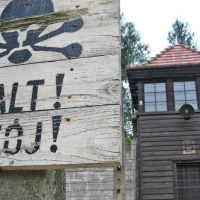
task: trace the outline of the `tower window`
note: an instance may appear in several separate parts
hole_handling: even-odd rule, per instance
[[[164,83],[150,83],[148,84],[144,84],[144,94],[145,108],[145,112],[162,111],[167,111],[167,107],[166,92],[166,84]]]
[[[197,109],[197,101],[196,90],[195,81],[187,81],[185,82],[174,82],[173,84],[174,92],[175,110],[178,110],[182,105],[186,103],[190,104],[195,108],[193,109]]]

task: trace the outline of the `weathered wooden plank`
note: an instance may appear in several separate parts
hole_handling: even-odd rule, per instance
[[[0,5],[0,91],[0,168],[7,169],[40,169],[82,167],[119,166],[121,162],[121,122],[121,80],[120,59],[119,0],[44,0],[32,0],[28,2],[15,0],[1,0]]]
[[[75,49],[62,49],[74,43],[79,44],[80,55],[70,57],[70,58],[79,57],[93,57],[107,55],[119,54],[120,50],[119,33],[119,0],[97,0],[93,1],[87,0],[82,1],[77,0],[71,1],[63,1],[53,0],[53,6],[55,15],[49,18],[41,24],[37,25],[40,20],[36,19],[26,30],[20,31],[20,28],[14,29],[12,28],[11,32],[17,31],[19,35],[18,41],[21,45],[12,49],[9,54],[1,57],[0,67],[6,66],[10,66],[15,64],[19,64],[20,57],[19,51],[23,51],[28,50],[32,54],[29,59],[20,63],[24,64],[68,59],[69,57],[65,56],[67,50],[70,55]],[[47,26],[34,40],[36,44],[32,45],[22,43],[26,40],[28,31],[39,29],[41,27]],[[68,22],[79,19],[82,19],[81,26],[79,22],[73,26],[78,25],[76,31],[70,32],[63,29],[63,33],[59,28],[63,26],[64,22]],[[10,0],[1,2],[0,7],[0,12],[1,14],[10,1]],[[61,15],[66,11],[66,20],[61,20],[61,22],[57,22],[57,18]],[[8,60],[9,57],[15,55],[14,61],[12,62]],[[5,40],[0,35],[0,43],[5,44]],[[56,30],[60,30],[53,36],[50,34]],[[14,26],[18,27],[14,20],[13,22]],[[54,24],[49,25],[50,21],[54,22]],[[44,37],[41,41],[36,39]],[[39,18],[42,20],[43,15]],[[3,48],[1,52],[5,51]],[[27,20],[22,24],[25,24]],[[52,47],[48,49],[47,47]],[[11,33],[10,37],[12,37]]]
[[[151,178],[147,177],[145,178],[144,178],[141,180],[145,183],[158,183],[162,184],[164,182],[173,182],[173,177],[149,177]]]
[[[169,155],[173,155],[171,156],[176,155],[182,155],[183,153],[183,147],[182,149],[176,150],[170,150],[170,149],[167,151],[156,151],[150,152],[152,151],[148,152],[142,152],[142,156],[144,157],[149,156],[158,156]]]
[[[179,145],[174,145],[173,147],[171,144],[169,148],[168,143],[166,143],[166,146],[147,147],[143,147],[141,148],[142,152],[151,152],[166,151],[170,151],[168,150],[172,151],[183,150],[183,141],[181,146],[181,144]],[[195,148],[196,150],[200,150],[200,145],[196,145],[196,140],[195,143]]]
[[[143,123],[142,128],[145,129],[150,129],[160,127],[161,123],[163,128],[168,128],[172,126],[185,127],[189,127],[198,126],[200,125],[200,121],[196,120],[195,121],[193,120],[194,121],[186,120],[185,121],[179,120],[175,120],[175,119],[172,121],[170,120],[166,122],[167,121],[163,122],[159,122],[159,124],[157,121],[153,121],[149,124],[145,123]]]
[[[173,141],[178,141],[191,140],[195,140],[193,139],[198,140],[200,140],[200,136],[196,136],[190,135],[192,136],[181,136],[177,137],[179,136],[173,137],[160,137],[146,138],[142,138],[141,141],[144,142],[149,142],[153,141],[151,142],[157,142],[155,141],[160,142],[164,141],[168,142]]]
[[[173,161],[171,161],[165,160],[167,161],[144,161],[142,162],[142,166],[147,167],[162,166],[173,166],[174,165]]]
[[[186,155],[188,154],[176,155],[167,155],[157,156],[153,156],[143,157],[142,160],[147,161],[164,161],[162,160],[169,161],[174,160],[176,161],[187,160],[200,159],[200,155],[198,153],[196,154],[190,154]]]
[[[148,171],[146,172],[153,171],[169,171],[170,170],[171,171],[172,170],[172,166],[155,166],[151,167],[147,166],[149,167],[142,166],[142,170],[143,172]]]
[[[162,121],[168,122],[166,121],[171,120],[172,122],[175,118],[175,120],[177,119],[181,121],[187,121],[182,117],[184,116],[181,116],[180,112],[177,111],[173,112],[167,112],[167,116],[166,113],[160,114],[161,113],[157,114],[159,113],[154,113],[148,114],[150,113],[145,113],[143,116],[141,113],[140,117],[141,119],[141,123],[144,123],[146,120],[146,123],[151,123],[151,122],[156,120],[157,122]],[[190,118],[190,122],[191,121],[199,119],[200,115],[200,112],[199,111],[195,111],[193,116]]]
[[[162,200],[160,199],[173,200],[174,199],[174,195],[172,194],[155,194],[153,195],[143,195],[143,200]]]
[[[151,132],[153,133],[142,133],[141,136],[142,138],[155,137],[163,137],[176,136],[180,136],[180,132],[161,132],[155,133]],[[190,132],[191,131],[183,131],[185,130],[181,131],[181,136],[191,136],[191,133],[194,137],[199,135],[199,130],[194,131]]]
[[[87,8],[93,13],[99,13],[98,6],[104,7],[104,11],[106,9],[111,9],[109,8],[111,7],[107,8],[108,4],[115,5],[113,9],[117,9],[116,6],[116,2],[119,2],[115,0],[114,1],[112,0],[67,0],[69,1],[63,0],[52,0],[52,2],[54,6],[54,12],[57,12],[65,10],[75,10],[83,8]],[[9,2],[11,2],[11,0],[1,0],[0,9],[0,14],[4,9],[7,4],[8,5]],[[22,5],[26,4],[24,3],[22,2]]]
[[[173,172],[171,171],[157,171],[159,172],[155,171],[151,171],[153,172],[144,172],[142,173],[142,177],[170,177],[171,176],[172,177],[173,176]]]
[[[148,142],[148,141],[141,143],[141,146],[144,147],[151,147],[164,146],[168,145],[170,149],[171,146],[181,146],[183,145],[183,141],[182,140],[180,141],[172,141],[164,142],[166,141],[159,142],[161,141],[152,142]],[[196,144],[198,143],[199,145],[199,140],[195,140],[195,144]]]
[[[121,99],[120,94],[121,89],[120,72],[116,67],[119,63],[119,59],[118,56],[112,55],[112,56],[84,59],[69,60],[66,65],[66,61],[62,61],[25,65],[2,68],[0,68],[1,80],[0,84],[4,84],[4,91],[5,95],[4,99],[6,103],[6,112],[9,112],[10,103],[12,95],[13,84],[18,82],[18,89],[16,94],[15,107],[23,107],[22,112],[27,111],[32,111],[31,105],[32,99],[32,95],[34,94],[33,85],[28,83],[35,80],[43,81],[44,84],[38,85],[37,96],[34,101],[36,103],[35,110],[41,110],[54,109],[54,102],[60,102],[61,108],[65,108],[96,105],[113,104],[120,104]],[[57,88],[56,77],[59,73],[64,75],[60,96],[57,96]]]
[[[167,194],[171,194],[169,193],[173,194],[173,182],[165,182],[161,184],[159,183],[144,183],[143,181],[143,194],[160,194],[164,193]]]
[[[46,165],[50,165],[49,168],[81,167],[106,166],[117,166],[121,163],[120,156],[121,149],[120,145],[121,141],[120,124],[119,118],[120,114],[120,106],[101,106],[97,107],[79,108],[57,110],[55,111],[46,111],[17,114],[10,114],[0,115],[0,122],[1,126],[0,137],[0,168],[5,169],[41,169],[48,168]],[[52,125],[52,116],[61,116],[60,125],[58,121],[54,121],[54,125]],[[57,134],[53,135],[53,131],[56,132],[56,127],[58,127]],[[10,141],[6,149],[6,141]],[[41,138],[37,138],[36,131]],[[18,139],[18,144],[18,153],[16,146]],[[36,126],[41,122],[41,126]],[[37,132],[39,128],[42,132]],[[24,133],[19,134],[21,130]],[[15,121],[19,118],[18,122]],[[11,130],[9,132],[9,126]]]
[[[198,131],[199,129],[199,127],[197,126],[186,127],[176,126],[163,127],[159,126],[161,127],[149,128],[143,129],[142,127],[141,132],[141,133],[145,133],[158,132],[168,132],[166,131],[170,132],[183,131]]]
[[[150,189],[146,188],[144,189],[143,190],[143,195],[147,195],[160,194],[173,194],[174,192],[173,193],[173,188],[158,189]]]

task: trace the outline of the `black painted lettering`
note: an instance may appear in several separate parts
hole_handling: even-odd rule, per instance
[[[15,147],[16,151],[14,151],[8,150],[9,142],[10,141],[5,141],[4,144],[5,153],[8,153],[12,155],[17,154],[20,150],[22,141],[23,140],[19,139],[17,141],[16,149]]]
[[[65,74],[57,74],[56,77],[56,91],[57,99],[59,99],[61,94],[63,81],[64,79]],[[54,108],[57,109],[59,109],[61,107],[61,103],[59,102],[55,102],[54,104]]]
[[[6,104],[4,99],[5,95],[4,90],[4,85],[2,84],[0,84],[0,111],[1,113],[5,113],[6,111]]]
[[[38,122],[37,124],[36,131],[35,144],[32,151],[25,150],[26,153],[29,154],[33,154],[38,151],[38,150],[40,146],[41,137],[42,131],[42,122]]]
[[[45,81],[43,80],[31,80],[33,81],[28,81],[27,83],[27,87],[28,85],[32,85],[33,86],[32,95],[30,109],[33,111],[37,110],[36,109],[36,103],[38,91],[38,86],[40,85],[44,85]]]
[[[18,82],[14,83],[13,85],[11,97],[9,111],[9,113],[17,113],[22,112],[23,107],[15,107],[16,93],[17,95],[18,86]]]
[[[61,122],[62,117],[60,116],[53,116],[52,119],[53,136],[53,142],[56,142],[57,141],[57,137],[58,135],[59,129]],[[57,145],[53,144],[52,146],[51,144],[50,151],[54,153],[57,151]]]
[[[7,136],[7,138],[10,134],[11,130],[16,129],[18,133],[18,136],[22,136],[23,134],[23,130],[20,124],[19,125],[19,121],[20,120],[16,119],[14,120],[14,124],[11,125],[6,128],[6,131],[5,136]]]
[[[14,122],[15,123],[11,125],[6,128],[6,131],[5,136],[7,136],[7,138],[10,134],[10,133],[13,129],[17,130],[18,134],[18,136],[22,136],[23,134],[23,130],[19,123],[18,119],[15,119]],[[5,153],[9,153],[9,154],[13,155],[19,152],[21,147],[22,141],[21,139],[17,139],[17,144],[15,150],[16,151],[9,150],[9,142],[7,139],[4,143],[4,147]]]

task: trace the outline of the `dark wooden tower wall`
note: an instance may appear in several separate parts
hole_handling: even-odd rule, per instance
[[[166,115],[157,114],[153,115],[141,115],[138,120],[138,126],[140,127],[138,133],[138,158],[140,158],[140,162],[138,163],[139,175],[141,177],[139,181],[140,186],[137,191],[144,200],[149,199],[153,200],[158,199],[175,199],[178,191],[178,186],[180,187],[177,182],[177,170],[176,168],[178,163],[191,162],[200,162],[200,113],[196,112],[190,120],[186,120],[178,113],[173,113]],[[186,185],[186,187],[193,187],[192,182],[189,181]],[[187,148],[187,145],[192,145],[191,150]],[[181,197],[182,200],[189,199],[189,195],[188,198]],[[190,195],[191,199],[196,199],[196,198]]]
[[[154,59],[139,65],[127,68],[127,72],[134,108],[139,112],[136,114],[137,120],[134,120],[134,124],[137,128],[137,200],[156,200],[160,199],[175,200],[200,200],[200,57],[200,53],[183,46],[173,46]],[[193,82],[195,87],[196,99],[195,111],[191,118],[186,120],[181,114],[177,107],[174,82],[187,82],[189,81]],[[144,85],[150,83],[165,83],[166,99],[166,111],[155,111],[147,112],[145,105],[145,96]],[[191,97],[195,94],[192,90]]]

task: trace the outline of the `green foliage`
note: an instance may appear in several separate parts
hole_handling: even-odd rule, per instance
[[[135,26],[133,22],[126,22],[123,17],[123,14],[121,17],[121,56],[122,78],[123,81],[127,81],[126,70],[126,66],[129,65],[134,64],[141,63],[146,60],[149,55],[150,51],[149,49],[149,45],[147,45],[142,42],[141,41],[141,36],[139,32],[135,29]]]
[[[132,138],[126,135],[124,139],[126,141],[132,141]]]
[[[128,82],[126,72],[126,67],[127,65],[131,65],[139,63],[141,63],[147,59],[150,53],[149,46],[141,42],[141,36],[139,32],[135,29],[135,26],[133,22],[126,22],[123,17],[123,14],[121,17],[121,67],[123,86],[122,90],[123,94],[123,99],[124,119],[124,125],[125,135],[127,136],[131,136],[133,135],[132,124],[131,116],[133,112],[132,109],[132,103],[130,91],[127,85]]]
[[[132,109],[132,101],[130,92],[129,88],[123,86],[122,88],[123,96],[123,104],[124,120],[124,127],[125,135],[127,136],[131,136],[133,134],[132,123],[131,116],[133,112]]]
[[[172,26],[173,30],[168,32],[168,36],[167,38],[170,44],[174,45],[177,44],[182,45],[186,45],[196,49],[198,49],[197,45],[197,41],[194,41],[194,36],[195,36],[194,32],[191,32],[190,28],[187,22],[185,23],[181,22],[177,18]]]

